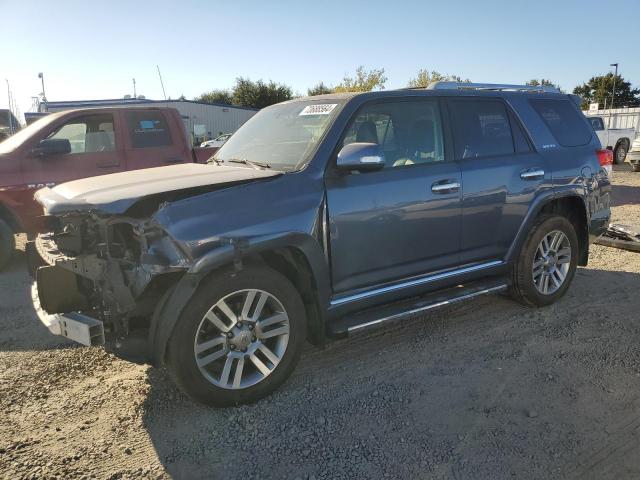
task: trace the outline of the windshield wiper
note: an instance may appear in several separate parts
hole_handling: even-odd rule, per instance
[[[228,159],[224,160],[224,162],[245,164],[253,167],[257,169],[266,168],[268,169],[273,168],[269,164],[261,162],[252,161],[252,160],[245,159],[231,158],[233,159]]]

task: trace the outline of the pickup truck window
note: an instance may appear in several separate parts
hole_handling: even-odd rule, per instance
[[[501,101],[468,99],[451,100],[452,123],[454,130],[456,159],[475,158],[511,154],[515,153],[514,142],[508,114],[505,106]]]
[[[602,131],[605,129],[603,120],[599,117],[589,117],[589,122],[590,120],[591,125],[595,131]]]
[[[71,154],[106,152],[115,150],[115,141],[113,125],[113,115],[103,114],[99,115],[90,115],[74,118],[59,128],[47,138],[58,139],[68,139],[71,145]]]
[[[579,112],[569,100],[559,99],[531,99],[530,103],[546,125],[560,145],[570,147],[585,145],[592,139],[592,133],[584,121],[583,114]]]
[[[172,145],[172,141],[168,126],[165,117],[161,112],[149,111],[130,111],[127,115],[131,141],[133,148],[147,148],[167,146]]]
[[[438,105],[437,101],[429,101],[393,102],[384,102],[365,106],[354,118],[344,137],[343,145],[357,142],[376,143],[382,146],[385,156],[385,168],[398,167],[444,161],[444,147],[442,127]]]

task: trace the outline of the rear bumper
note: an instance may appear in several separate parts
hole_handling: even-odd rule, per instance
[[[627,153],[626,160],[631,164],[636,165],[640,164],[640,152],[636,151],[632,151]]]
[[[40,321],[52,334],[62,336],[69,339],[86,346],[105,345],[104,325],[101,321],[77,312],[73,312],[58,314],[49,314],[41,307],[38,294],[37,283],[33,281],[31,294],[34,309]]]

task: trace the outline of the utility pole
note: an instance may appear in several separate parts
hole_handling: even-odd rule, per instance
[[[136,89],[136,82],[135,78],[132,79],[133,83],[133,98],[135,99],[137,98]]]
[[[13,124],[11,116],[11,106],[12,102],[11,95],[9,80],[5,79],[7,85],[8,105],[9,106],[8,111],[8,122],[10,134],[13,134]]]
[[[164,99],[166,102],[166,96],[165,89],[163,83],[163,81],[160,70],[158,65],[157,64],[157,69],[161,85],[163,93]]]

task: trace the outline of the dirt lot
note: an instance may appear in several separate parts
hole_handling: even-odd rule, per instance
[[[208,409],[189,401],[173,386],[165,372],[124,362],[98,349],[81,348],[47,334],[30,308],[29,283],[21,253],[7,272],[0,274],[0,475],[6,478],[304,478],[490,478],[640,478],[640,255],[594,245],[589,267],[580,269],[568,294],[556,305],[539,310],[525,308],[502,296],[493,296],[393,326],[389,329],[333,343],[323,351],[309,346],[291,380],[275,395],[254,405],[222,410]],[[614,173],[614,220],[640,225],[640,175],[621,168]]]

